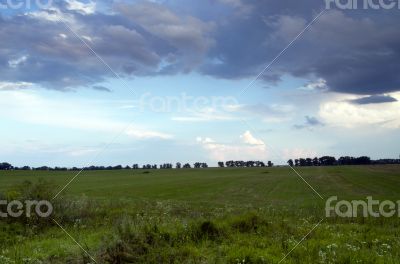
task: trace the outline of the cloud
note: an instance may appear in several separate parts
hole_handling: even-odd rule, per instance
[[[321,122],[315,117],[309,116],[305,116],[305,123],[303,124],[294,125],[294,128],[298,129],[302,129],[306,128],[311,129],[315,127],[322,126],[324,126],[325,125]]]
[[[106,92],[112,92],[112,90],[106,87],[98,85],[92,87],[94,90]]]
[[[0,82],[0,91],[4,91],[17,90],[27,89],[33,87],[34,85],[33,83],[23,82]]]
[[[345,100],[325,102],[321,104],[319,111],[319,115],[325,124],[333,126],[348,128],[357,128],[371,126],[378,128],[395,129],[400,128],[400,102],[394,102],[390,104],[353,104],[348,101],[352,99],[345,99]]]
[[[399,18],[396,14],[396,10],[386,10],[385,15],[380,15],[373,11],[364,10],[362,14],[346,13],[336,10],[329,10],[324,14],[265,72],[261,79],[272,85],[281,80],[283,76],[290,76],[315,80],[325,80],[316,84],[306,85],[306,89],[322,88],[337,92],[364,95],[382,94],[400,90],[400,77],[397,72],[400,58],[400,36],[393,25],[399,24]],[[219,30],[216,45],[211,51],[211,56],[218,59],[218,63],[209,62],[201,70],[206,74],[220,78],[236,79],[241,78],[253,78],[282,51],[285,46],[325,7],[321,1],[309,1],[302,7],[292,1],[248,1],[254,8],[250,19],[232,21],[223,25]]]
[[[231,160],[261,160],[266,159],[268,155],[266,147],[263,141],[254,137],[250,131],[246,131],[246,132],[238,137],[242,140],[238,143],[233,143],[229,144],[225,143],[219,143],[212,139],[208,137],[197,137],[196,139],[197,143],[201,145],[208,153],[213,160],[218,160],[222,161]]]
[[[17,68],[17,67],[25,62],[28,58],[28,56],[24,55],[24,56],[14,59],[8,61],[9,67],[13,68]]]
[[[395,102],[399,101],[395,98],[387,95],[373,95],[371,96],[363,97],[356,99],[350,100],[351,103],[362,105],[367,104],[371,104],[388,103]]]
[[[247,131],[242,135],[240,137],[243,141],[245,143],[249,145],[265,146],[264,142],[260,139],[255,138],[251,133],[250,131]]]
[[[214,24],[204,22],[198,18],[186,15],[178,15],[166,7],[158,3],[146,2],[142,2],[134,5],[121,4],[117,5],[117,10],[126,17],[132,21],[138,24],[148,33],[163,42],[167,48],[169,44],[172,49],[169,54],[170,58],[174,58],[171,64],[166,68],[175,68],[178,63],[187,71],[190,70],[200,62],[202,58],[215,41],[209,36],[214,28]],[[184,59],[177,60],[179,57]]]
[[[94,56],[90,50],[67,29],[60,19],[67,21],[71,28],[83,39],[123,78],[183,73],[194,71],[217,78],[235,79],[254,78],[326,5],[320,1],[311,0],[306,3],[288,0],[276,1],[271,0],[261,1],[220,0],[202,2],[200,9],[197,1],[136,1],[132,3],[119,3],[113,6],[107,1],[107,8],[98,9],[93,1],[81,2],[76,0],[56,1],[53,7],[46,10],[38,10],[0,18],[0,64],[2,68],[0,79],[5,82],[24,82],[38,84],[47,88],[63,90],[85,86],[92,86],[115,76]],[[400,57],[400,37],[395,26],[400,22],[397,10],[385,10],[384,14],[369,9],[359,13],[328,10],[265,72],[261,79],[268,85],[273,85],[287,75],[311,80],[303,89],[328,89],[335,92],[364,95],[380,95],[400,90],[400,77],[398,73]],[[239,11],[247,15],[237,16]]]
[[[328,89],[328,88],[326,80],[322,79],[318,79],[318,80],[309,83],[299,88],[300,90],[311,91],[324,91]]]
[[[238,15],[247,17],[246,16],[250,15],[253,9],[253,6],[246,3],[246,4],[241,0],[216,0],[219,2],[226,5],[233,7]]]
[[[172,139],[173,137],[172,135],[165,133],[158,132],[154,131],[150,131],[136,128],[137,129],[132,128],[130,130],[129,128],[126,132],[127,135],[132,136],[139,139],[149,139],[153,138],[164,139],[164,140],[168,139]]]
[[[66,0],[67,5],[67,9],[70,10],[77,11],[82,14],[86,15],[87,14],[92,14],[95,12],[96,8],[96,3],[94,2],[89,1],[88,3],[83,3],[79,1],[75,0]]]
[[[4,41],[0,42],[0,64],[3,69],[0,73],[0,79],[9,82],[20,82],[33,83],[50,89],[63,90],[75,89],[84,86],[92,86],[109,78],[116,78],[115,74],[94,55],[92,49],[99,56],[122,78],[128,78],[132,76],[150,76],[158,74],[173,74],[190,71],[202,61],[213,42],[211,35],[213,28],[213,22],[204,22],[198,18],[187,15],[177,14],[161,4],[153,3],[117,4],[115,10],[109,13],[101,13],[96,11],[94,2],[85,3],[74,0],[56,2],[52,8],[39,10],[31,10],[22,14],[0,18],[0,38]],[[91,48],[90,50],[76,35],[85,41]],[[67,28],[64,23],[68,24]]]

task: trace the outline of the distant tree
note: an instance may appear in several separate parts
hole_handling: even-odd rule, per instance
[[[182,167],[181,163],[179,162],[177,162],[176,165],[176,169],[181,169]]]
[[[331,166],[336,165],[337,162],[335,157],[328,156],[324,156],[319,158],[319,162],[321,166]]]
[[[253,161],[247,161],[246,163],[245,161],[245,166],[248,167],[254,167],[255,166],[255,162]]]
[[[295,159],[295,166],[299,166],[300,164],[299,159]]]
[[[42,171],[47,171],[51,170],[51,168],[47,166],[43,166],[35,168],[35,170]]]
[[[186,169],[190,169],[191,167],[192,166],[188,163],[187,163],[183,165],[183,168]]]
[[[356,158],[356,165],[366,165],[371,164],[371,160],[370,157],[365,156],[361,156],[361,157]]]
[[[270,161],[267,162],[268,166],[269,167],[273,167],[273,163]]]
[[[225,163],[226,167],[235,167],[235,162],[231,160],[232,161],[226,161]]]
[[[294,163],[292,159],[289,159],[287,162],[290,167],[293,167],[294,165]]]
[[[13,167],[10,163],[4,162],[2,163],[0,163],[0,170],[12,170],[13,168]]]
[[[313,166],[319,166],[320,165],[319,160],[317,157],[315,157],[312,162],[313,164]]]
[[[240,168],[245,166],[245,162],[243,161],[236,161],[234,162],[235,166],[235,167],[239,167]]]
[[[222,161],[218,162],[218,166],[221,168],[225,167],[224,162],[220,162]]]

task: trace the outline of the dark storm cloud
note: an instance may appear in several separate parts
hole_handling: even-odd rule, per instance
[[[201,62],[213,40],[208,35],[213,29],[212,23],[204,23],[199,19],[189,16],[182,18],[161,5],[153,3],[146,3],[131,5],[118,5],[114,14],[86,13],[81,10],[70,10],[64,2],[57,2],[57,7],[46,10],[40,10],[6,18],[0,16],[0,65],[3,69],[0,73],[0,80],[10,82],[26,82],[39,84],[50,89],[65,90],[80,86],[89,86],[111,77],[116,78],[114,72],[123,77],[163,74],[172,74],[166,69],[174,69],[173,73],[190,71]],[[96,57],[91,50],[62,23],[63,20],[67,22],[70,28],[77,34],[112,68],[114,73]],[[131,13],[137,15],[137,19],[130,17]],[[126,10],[130,11],[124,14]]]
[[[400,76],[397,72],[400,68],[400,35],[396,26],[400,23],[400,18],[397,10],[365,10],[344,12],[336,10],[329,10],[318,19],[313,26],[294,43],[265,73],[262,78],[271,83],[278,81],[285,74],[297,77],[313,79],[321,78],[327,80],[327,85],[331,90],[339,92],[371,95],[400,90]],[[255,77],[274,58],[324,7],[322,1],[262,1],[245,1],[255,6],[251,18],[232,21],[220,27],[216,46],[210,54],[217,60],[203,66],[203,72],[217,77],[230,78]]]
[[[64,1],[56,1],[56,9],[0,18],[0,52],[1,80],[11,82],[21,81],[40,84],[48,88],[63,89],[80,86],[90,86],[114,75],[70,32],[53,17],[61,15],[60,10],[73,29],[122,77],[150,75],[161,75],[195,71],[218,78],[236,79],[253,78],[326,6],[323,0],[302,1],[294,0],[208,0],[200,2],[183,0],[147,1],[113,4],[108,0],[101,5],[108,7],[94,13],[86,13],[80,10],[71,10]],[[355,10],[349,11],[329,10],[318,19],[265,73],[261,78],[269,86],[278,82],[286,75],[313,80],[323,79],[331,91],[367,95],[377,95],[400,90],[400,35],[397,28],[400,18],[397,10]]]
[[[368,104],[375,104],[384,103],[397,102],[397,99],[390,96],[382,95],[373,95],[371,96],[363,97],[358,99],[352,100],[351,101],[352,103],[357,104],[363,105]]]

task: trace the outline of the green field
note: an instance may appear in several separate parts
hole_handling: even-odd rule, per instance
[[[75,179],[62,195],[54,201],[55,207],[54,218],[99,263],[400,263],[400,218],[325,218],[324,205],[328,197],[337,196],[341,199],[365,199],[367,195],[377,199],[400,200],[400,166],[376,166],[301,167],[297,169],[304,178],[324,199],[320,198],[307,184],[288,167],[240,169],[211,169],[90,171],[85,171]],[[0,263],[94,263],[68,235],[53,222],[9,222],[0,220]],[[7,199],[23,197],[24,192],[19,185],[25,181],[36,182],[40,177],[53,185],[46,189],[50,198],[77,173],[75,172],[3,171],[0,174],[0,191]],[[312,233],[306,236],[315,227]]]

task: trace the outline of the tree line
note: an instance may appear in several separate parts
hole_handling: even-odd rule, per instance
[[[156,164],[145,164],[140,166],[139,164],[134,164],[131,166],[124,166],[120,165],[114,166],[93,166],[78,168],[80,167],[74,167],[70,168],[64,167],[52,167],[46,166],[36,167],[24,166],[20,167],[14,166],[7,162],[2,162],[0,165],[0,170],[22,170],[45,171],[69,171],[92,170],[123,170],[121,169],[132,170],[145,169],[149,170],[154,169],[173,169],[174,167],[172,163],[166,163],[158,165]],[[203,168],[208,168],[208,164],[204,162],[195,162],[194,164],[177,162],[175,165],[175,169],[189,169],[194,168],[198,169]]]
[[[324,157],[306,158],[300,158],[292,160],[292,159],[288,160],[287,162],[289,166],[327,166],[350,165],[363,165],[396,164],[400,164],[400,159],[383,159],[373,160],[367,156],[356,157],[346,156],[341,157],[337,159],[331,156],[322,156]]]
[[[92,166],[80,168],[76,167],[69,168],[65,167],[55,167],[43,166],[39,167],[21,166],[23,167],[14,166],[7,162],[2,162],[0,165],[0,170],[23,170],[46,171],[69,171],[92,170],[120,170],[124,169],[129,170],[148,169],[146,170],[157,169],[189,169],[193,168],[198,169],[204,169],[209,167],[207,163],[203,162],[196,162],[192,164],[188,163],[183,163],[177,162],[175,166],[171,163],[166,163],[158,165],[156,164],[143,164],[145,165],[134,164],[131,166],[124,166],[120,165],[114,166]],[[400,164],[400,159],[383,159],[373,160],[369,157],[365,156],[358,157],[344,156],[337,159],[332,156],[321,156],[323,157],[305,158],[291,159],[287,161],[288,165],[293,167],[300,166],[327,166],[350,165],[373,165],[396,164]],[[269,160],[266,164],[262,161],[235,161],[231,160],[226,162],[220,161],[218,163],[218,167],[223,168],[239,168],[262,167],[272,167],[275,165]]]
[[[274,164],[270,161],[267,162],[267,166],[264,162],[260,161],[234,161],[233,160],[224,162],[222,161],[218,162],[218,167],[222,168],[224,167],[228,167],[232,168],[237,167],[235,168],[252,167],[264,167],[269,166],[267,167],[272,167]]]

